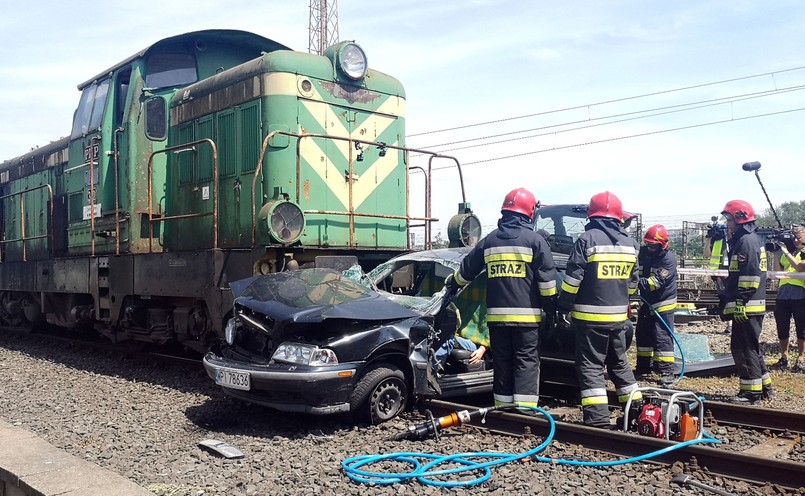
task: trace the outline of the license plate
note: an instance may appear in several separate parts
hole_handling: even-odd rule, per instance
[[[215,383],[222,386],[234,389],[246,390],[250,390],[250,374],[233,370],[219,368],[215,370]]]

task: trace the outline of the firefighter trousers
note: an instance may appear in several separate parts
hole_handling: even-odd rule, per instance
[[[756,394],[760,394],[763,390],[771,387],[771,378],[763,358],[760,352],[759,339],[762,328],[763,315],[748,316],[746,321],[740,322],[734,321],[732,327],[730,346],[738,374],[741,391]]]
[[[538,402],[540,373],[539,344],[538,328],[534,327],[508,326],[490,326],[490,350],[493,360],[493,393],[495,404],[502,404],[513,403],[523,407],[536,407]]]
[[[671,334],[650,308],[644,305],[641,309],[636,328],[637,357],[636,370],[640,373],[648,373],[653,369],[662,374],[673,374],[675,370],[674,342]],[[668,311],[659,314],[672,331],[674,328],[674,311]]]
[[[610,420],[606,387],[605,368],[615,386],[620,402],[625,404],[631,392],[638,388],[631,367],[627,361],[626,330],[628,323],[623,323],[618,329],[602,329],[581,324],[578,320],[573,320],[576,331],[576,345],[575,364],[580,390],[584,424],[598,427],[610,427]],[[636,392],[632,399],[639,399],[643,396]]]

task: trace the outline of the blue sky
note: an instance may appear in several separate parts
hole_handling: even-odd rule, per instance
[[[514,187],[527,186],[545,203],[585,203],[595,192],[610,190],[620,196],[626,209],[642,213],[646,221],[678,225],[683,220],[706,221],[730,199],[745,198],[761,212],[768,206],[754,175],[741,170],[742,162],[761,161],[761,178],[774,204],[805,199],[805,138],[805,35],[805,3],[797,1],[584,1],[570,2],[483,0],[440,2],[418,0],[367,2],[340,0],[340,39],[355,39],[366,50],[370,66],[397,77],[407,89],[409,147],[439,149],[467,164],[463,170],[467,197],[488,231],[496,223],[503,195]],[[5,8],[0,23],[0,94],[0,160],[12,158],[67,134],[79,95],[76,85],[163,37],[206,28],[246,29],[300,50],[308,50],[308,1],[170,1],[151,11],[139,4],[111,0],[105,3],[48,1]],[[434,171],[434,214],[442,219],[436,230],[443,230],[461,198],[455,168]],[[413,192],[414,212],[422,204]],[[415,191],[422,180],[414,176]]]

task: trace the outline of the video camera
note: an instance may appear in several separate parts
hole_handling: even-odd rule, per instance
[[[727,227],[725,223],[718,223],[718,216],[711,217],[712,224],[708,229],[706,233],[706,237],[713,240],[726,239],[727,237]]]
[[[782,229],[773,229],[766,233],[765,251],[770,252],[774,252],[780,250],[780,246],[776,242],[780,242],[784,243],[789,252],[793,252],[797,250],[794,244],[795,235],[792,228],[784,228]]]

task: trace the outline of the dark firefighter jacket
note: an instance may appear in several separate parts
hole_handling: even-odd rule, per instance
[[[677,301],[677,264],[675,255],[670,251],[661,249],[654,253],[650,252],[647,246],[641,246],[638,255],[638,267],[639,277],[638,288],[642,297],[659,313],[676,310]]]
[[[744,302],[746,315],[763,315],[766,309],[765,300],[766,296],[767,260],[764,246],[760,239],[755,232],[757,228],[754,222],[738,225],[735,233],[728,241],[730,257],[727,277],[725,283],[725,299],[726,303],[723,313],[730,316],[733,312],[737,301]]]
[[[621,228],[619,221],[603,218],[594,218],[589,220],[584,232],[576,242],[570,255],[558,303],[560,311],[566,312],[570,310],[572,318],[592,327],[619,329],[628,318],[629,295],[634,294],[638,284],[637,261],[638,243]]]
[[[532,229],[532,224],[525,216],[505,211],[498,223],[498,228],[480,241],[463,260],[454,276],[458,285],[465,285],[486,269],[488,281],[486,294],[487,308],[487,321],[490,326],[509,325],[536,327],[543,319],[543,308],[553,312],[553,301],[557,293],[555,264],[546,239]]]

